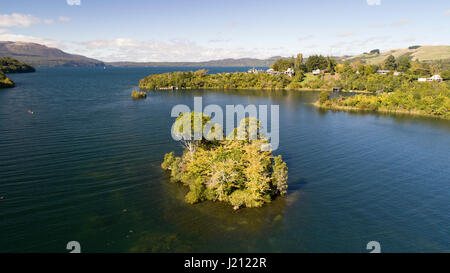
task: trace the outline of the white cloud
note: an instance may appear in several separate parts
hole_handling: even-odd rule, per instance
[[[338,37],[347,37],[354,36],[355,34],[354,32],[348,31],[346,32],[342,32],[338,34]]]
[[[409,23],[409,20],[403,19],[401,20],[399,20],[393,23],[392,26],[397,26],[404,25]]]
[[[30,15],[15,13],[11,13],[13,14],[0,14],[0,27],[28,27],[32,25],[32,24],[36,24],[40,22],[40,19]]]
[[[42,21],[46,24],[53,24],[54,21],[51,19],[45,19]]]
[[[366,0],[367,4],[373,6],[373,5],[377,5],[377,6],[381,5],[381,0]]]
[[[417,40],[415,37],[411,36],[405,38],[401,41],[404,42],[409,42],[407,43],[412,42],[413,42]]]
[[[118,38],[111,40],[97,40],[75,43],[72,51],[79,54],[106,61],[138,61],[142,62],[155,61],[170,61],[174,62],[181,61],[201,61],[214,60],[228,58],[241,58],[245,57],[266,58],[276,55],[286,55],[286,49],[280,49],[276,50],[269,48],[225,48],[218,46],[214,46],[210,43],[211,46],[201,45],[191,41],[183,39],[174,39],[165,42],[161,41],[142,41],[125,38]]]
[[[312,35],[308,35],[300,37],[297,39],[300,43],[301,42],[312,39],[314,36]]]
[[[67,4],[71,6],[77,5],[78,6],[82,5],[81,4],[81,0],[66,0]]]
[[[448,10],[443,14],[446,16],[450,16],[450,10]]]
[[[340,42],[330,45],[330,46],[334,51],[335,55],[358,54],[360,54],[364,51],[361,49],[368,49],[383,48],[387,44],[392,42],[392,36],[373,36],[363,39],[359,39],[351,40]]]
[[[43,23],[49,25],[49,24],[53,24],[55,20],[53,19],[41,19],[28,14],[25,14],[14,13],[10,14],[0,14],[0,27],[28,27],[34,24]],[[67,22],[71,21],[71,18],[63,16],[59,16],[57,21],[63,22]]]
[[[207,42],[209,43],[227,43],[231,41],[231,39],[212,39]]]
[[[70,22],[71,20],[71,18],[63,16],[59,16],[58,19],[59,21],[64,22]]]
[[[66,48],[61,42],[53,40],[37,37],[11,33],[9,30],[5,29],[0,29],[0,40],[3,41],[27,42],[42,44],[50,47],[65,48]]]
[[[410,21],[406,19],[401,19],[392,23],[386,23],[388,24],[380,23],[375,23],[369,24],[369,27],[376,28],[394,27],[397,27],[405,25],[409,23],[410,23]]]

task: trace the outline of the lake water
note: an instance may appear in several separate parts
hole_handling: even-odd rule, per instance
[[[318,92],[278,91],[160,91],[150,93],[146,100],[131,100],[130,91],[137,87],[139,79],[149,74],[189,68],[41,68],[35,73],[9,75],[17,84],[17,88],[0,90],[0,197],[0,252],[66,252],[67,241],[79,241],[83,252],[365,252],[368,241],[380,241],[382,252],[450,252],[450,121],[402,115],[322,111],[309,104],[317,99]],[[195,205],[187,205],[183,200],[187,189],[180,185],[170,183],[160,164],[165,153],[171,151],[182,152],[181,146],[170,138],[171,108],[180,103],[193,105],[193,96],[203,96],[203,104],[255,104],[280,104],[280,145],[276,153],[282,155],[289,167],[289,189],[287,198],[280,198],[262,208],[233,211],[230,207],[219,203],[206,202]],[[213,68],[211,72],[247,70],[243,68]],[[27,110],[35,111],[34,115],[27,114]]]

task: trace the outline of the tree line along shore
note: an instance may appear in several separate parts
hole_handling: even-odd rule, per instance
[[[252,69],[247,73],[243,72],[210,74],[204,69],[195,71],[177,72],[150,75],[140,80],[139,87],[143,90],[174,89],[269,89],[278,90],[282,89],[291,90],[334,90],[369,94],[347,97],[337,96],[329,96],[325,101],[323,96],[315,105],[320,107],[347,110],[358,110],[412,113],[422,115],[433,116],[447,119],[450,112],[450,85],[448,81],[450,77],[450,69],[448,64],[440,62],[426,62],[412,61],[407,55],[396,58],[391,55],[386,58],[384,62],[378,65],[362,63],[358,61],[353,63],[346,62],[338,64],[334,58],[317,55],[311,56],[304,60],[301,53],[295,57],[277,60],[268,71]]]

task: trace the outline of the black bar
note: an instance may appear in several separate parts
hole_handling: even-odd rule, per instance
[[[442,254],[320,254],[276,254],[272,253],[250,254],[130,254],[90,254],[83,253],[79,254],[0,254],[0,263],[5,270],[10,265],[17,269],[24,266],[36,269],[53,267],[63,269],[68,267],[72,270],[77,269],[83,272],[96,268],[103,271],[107,270],[128,269],[127,272],[246,272],[304,272],[312,268],[315,270],[358,269],[362,271],[378,269],[383,273],[388,265],[397,264],[404,269],[409,268],[413,269],[419,266],[437,265],[447,263],[450,257],[450,253]],[[217,261],[214,267],[212,262],[207,261]]]

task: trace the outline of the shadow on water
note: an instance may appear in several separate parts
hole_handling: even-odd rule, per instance
[[[289,181],[288,195],[289,194],[293,194],[297,191],[301,189],[308,184],[307,180],[303,178],[301,178],[295,181]]]
[[[167,176],[162,181],[161,194],[165,197],[161,206],[162,214],[166,223],[170,228],[170,232],[147,232],[137,241],[133,245],[130,250],[139,252],[146,251],[160,252],[217,251],[257,251],[258,247],[262,242],[248,238],[267,238],[282,226],[286,207],[298,197],[294,190],[289,192],[286,198],[277,198],[267,205],[260,208],[242,209],[234,212],[229,204],[208,201],[193,205],[187,204],[184,199],[188,189],[179,183],[170,182]]]

